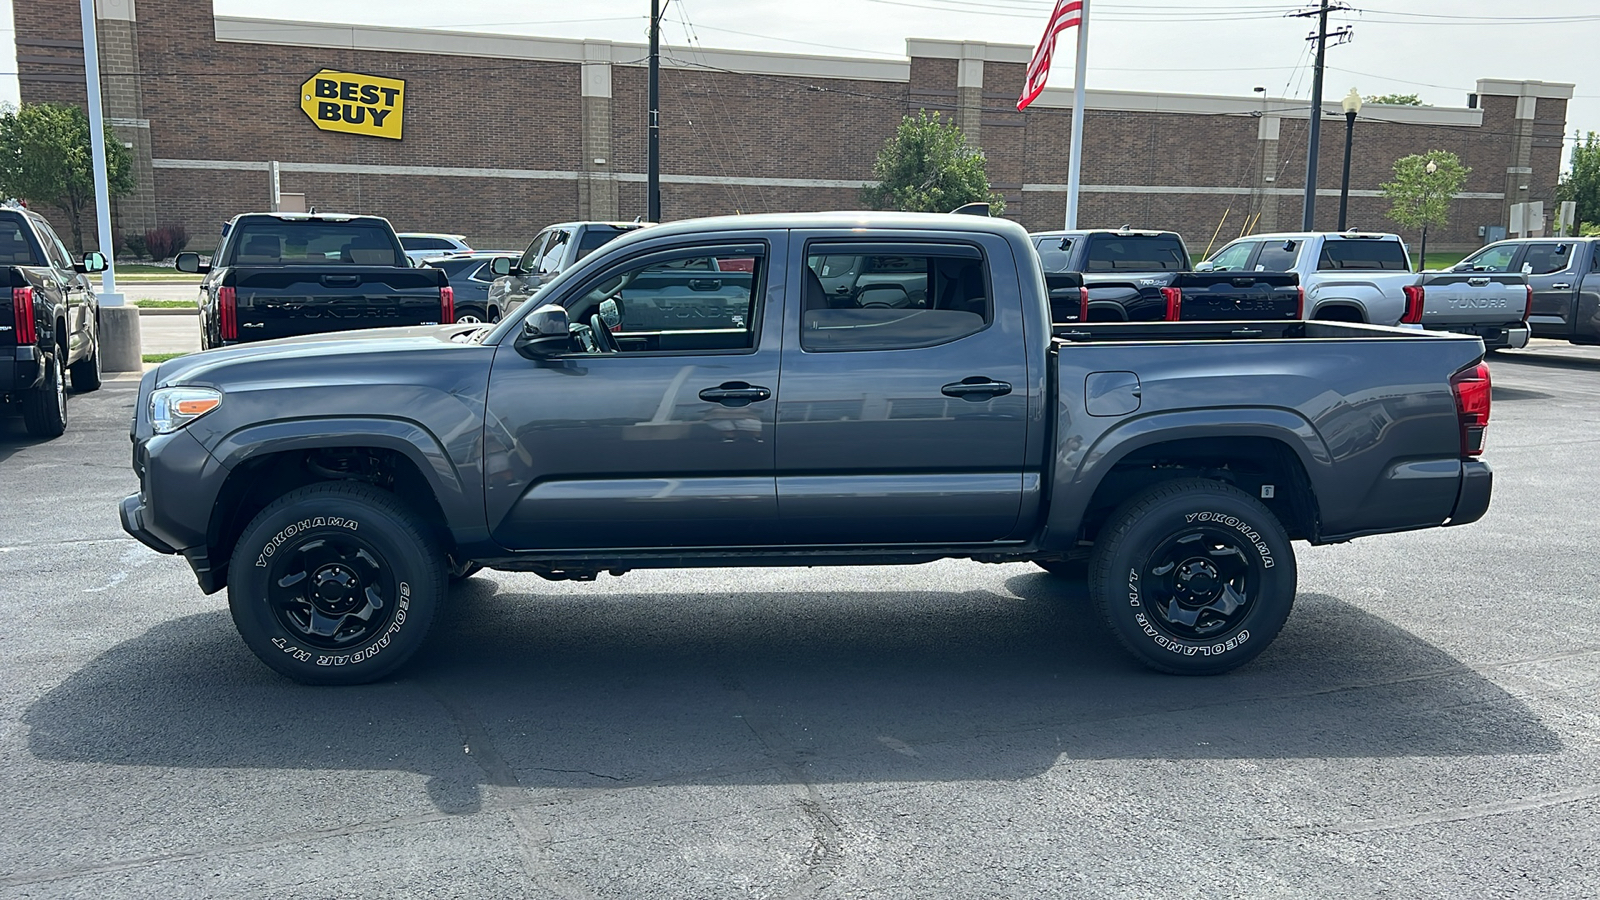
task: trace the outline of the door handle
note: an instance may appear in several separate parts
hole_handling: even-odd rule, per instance
[[[765,387],[756,386],[740,381],[729,381],[717,387],[704,389],[698,393],[699,398],[706,401],[720,403],[725,406],[737,408],[745,406],[752,402],[767,400],[771,397],[771,390]]]
[[[1011,393],[1012,385],[1005,382],[994,381],[984,376],[970,376],[960,382],[944,385],[940,390],[945,396],[958,397],[976,402]]]
[[[1562,290],[1569,289],[1573,286],[1569,283],[1557,283],[1550,285],[1550,288],[1556,290]]]

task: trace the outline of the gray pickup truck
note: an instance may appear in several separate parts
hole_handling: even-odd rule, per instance
[[[206,593],[224,588],[243,641],[273,669],[305,683],[364,683],[392,673],[416,650],[445,602],[448,583],[483,566],[582,581],[635,568],[895,564],[962,558],[991,563],[1033,561],[1057,575],[1083,576],[1116,638],[1150,667],[1178,674],[1219,674],[1252,659],[1276,637],[1297,591],[1293,539],[1322,544],[1366,535],[1473,522],[1488,509],[1492,476],[1481,454],[1491,392],[1478,338],[1328,322],[1087,323],[1052,330],[1044,272],[1024,229],[1005,220],[943,215],[835,213],[730,217],[665,224],[621,237],[557,276],[531,305],[497,325],[423,327],[308,336],[173,359],[143,377],[131,430],[140,491],[121,502],[123,528],[156,551],[183,554]],[[917,306],[833,307],[820,274],[827,258],[898,257],[897,271],[923,273]]]
[[[1600,345],[1600,237],[1579,238],[1565,237],[1507,240],[1486,246],[1462,261],[1451,271],[1477,277],[1525,277],[1529,285],[1527,323],[1536,337],[1568,340],[1575,344]]]

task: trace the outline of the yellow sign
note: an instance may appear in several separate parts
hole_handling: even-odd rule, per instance
[[[380,137],[399,140],[402,135],[405,84],[403,80],[360,74],[322,70],[302,84],[302,109],[318,129]]]

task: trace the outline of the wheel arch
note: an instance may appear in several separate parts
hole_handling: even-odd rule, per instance
[[[1165,413],[1129,420],[1106,432],[1081,455],[1079,465],[1056,475],[1044,545],[1060,551],[1092,539],[1101,523],[1126,498],[1151,485],[1172,479],[1202,477],[1229,483],[1262,500],[1280,520],[1293,539],[1315,539],[1320,525],[1318,490],[1331,463],[1331,455],[1310,422],[1290,410],[1249,408]],[[1262,487],[1271,485],[1274,497],[1261,499]]]

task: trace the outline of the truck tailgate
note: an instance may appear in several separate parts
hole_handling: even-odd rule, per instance
[[[1181,291],[1180,321],[1291,321],[1301,318],[1302,301],[1296,273],[1186,273],[1177,274],[1171,286]]]
[[[1523,321],[1528,298],[1527,278],[1519,273],[1481,273],[1429,273],[1422,276],[1419,283],[1423,290],[1423,308],[1421,325],[1448,330],[1454,325],[1503,324]]]
[[[343,266],[332,272],[323,267],[238,268],[231,271],[223,284],[235,289],[238,337],[246,341],[265,340],[323,332],[414,325],[442,324],[444,315],[442,295],[444,273],[436,269]]]

